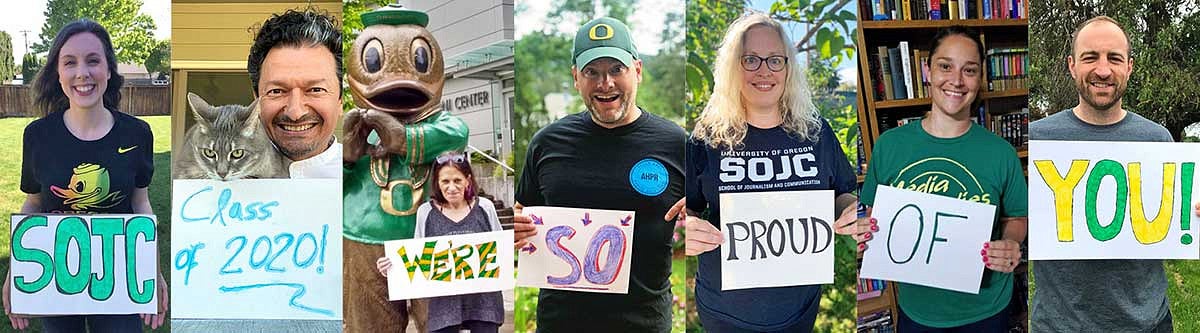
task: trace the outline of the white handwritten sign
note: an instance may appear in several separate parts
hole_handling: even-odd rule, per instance
[[[328,179],[256,179],[225,182],[203,180],[175,180],[173,190],[172,221],[172,318],[223,319],[317,319],[340,320],[342,316],[342,264],[341,181]]]
[[[877,189],[872,215],[877,221],[878,230],[867,243],[868,247],[863,256],[860,278],[870,278],[903,282],[973,294],[977,294],[985,267],[980,254],[984,243],[989,242],[996,212],[996,206],[956,199],[949,197],[901,189],[880,185]]]
[[[1195,175],[1196,165],[1200,160],[1200,144],[1190,143],[1033,141],[1030,145],[1029,185],[1029,257],[1035,260],[1066,259],[1199,259],[1200,255],[1196,240],[1198,227],[1193,225],[1192,207],[1196,188]]]
[[[722,290],[819,284],[832,283],[834,276],[833,264],[834,260],[833,241],[834,203],[832,190],[740,193],[723,193],[719,195],[722,229],[726,239],[721,248],[722,268]]]
[[[513,230],[390,241],[384,243],[386,256],[390,259],[392,266],[388,274],[389,299],[396,300],[499,291],[515,288],[513,269]]]
[[[522,212],[531,218],[538,233],[529,239],[530,244],[519,250],[520,269],[517,278],[518,285],[542,288],[604,293],[627,293],[634,232],[634,211],[622,211],[553,207],[526,207]]]
[[[79,216],[51,215],[13,215],[11,219],[12,245],[10,292],[13,313],[48,315],[157,313],[157,229],[155,217],[151,215],[101,215]]]

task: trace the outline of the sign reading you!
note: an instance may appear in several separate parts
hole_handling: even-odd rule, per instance
[[[634,211],[624,211],[550,207],[525,207],[522,212],[533,220],[537,234],[529,239],[529,244],[519,250],[520,269],[517,278],[517,285],[542,288],[604,293],[627,293],[634,232]]]
[[[11,219],[12,243],[10,294],[13,313],[45,315],[156,313],[157,296],[157,233],[155,217],[150,215],[100,215],[80,216],[58,215],[13,215]]]
[[[721,248],[722,290],[819,284],[832,283],[834,278],[834,252],[833,247],[834,199],[832,190],[738,193],[723,193],[719,195],[722,231],[727,238]]]
[[[1030,145],[1029,188],[1029,257],[1036,260],[1070,259],[1200,259],[1192,213],[1196,166],[1200,156],[1200,143],[1098,142],[1032,141]]]
[[[956,199],[951,197],[906,190],[880,185],[877,189],[872,215],[877,221],[878,230],[873,235],[863,256],[860,278],[870,278],[903,282],[968,293],[977,294],[985,267],[979,254],[984,244],[989,241],[995,220],[996,206]]]
[[[514,288],[513,261],[513,230],[391,241],[384,243],[385,253],[392,263],[391,269],[388,274],[389,298],[395,300],[500,291]]]
[[[175,180],[173,188],[172,219],[172,312],[174,318],[269,319],[317,319],[336,320],[342,317],[342,231],[341,181],[334,179],[252,179],[227,182],[204,180]]]

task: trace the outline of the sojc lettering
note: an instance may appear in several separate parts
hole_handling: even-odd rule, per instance
[[[755,182],[774,180],[784,180],[796,176],[805,178],[817,176],[819,171],[815,166],[816,158],[812,153],[803,153],[789,156],[778,156],[779,166],[777,170],[774,158],[761,157],[747,158],[737,157],[726,157],[721,159],[721,172],[718,179],[723,182],[740,182],[747,178]]]
[[[833,231],[828,222],[816,217],[800,218],[773,219],[769,223],[762,220],[756,220],[748,222],[734,222],[726,223],[724,230],[729,236],[729,247],[727,260],[739,260],[737,252],[739,242],[750,242],[751,260],[768,258],[768,248],[770,252],[770,257],[780,257],[790,248],[793,254],[821,253],[828,249],[833,239]],[[802,243],[797,244],[797,238],[803,238]],[[797,223],[801,229],[798,234],[796,229]],[[824,243],[820,242],[823,235]],[[811,253],[809,247],[811,239]]]
[[[127,290],[129,299],[136,304],[148,304],[153,298],[156,286],[154,276],[139,281],[137,274],[137,248],[140,242],[150,242],[156,240],[156,226],[153,219],[143,216],[132,217],[127,220],[119,217],[98,217],[90,219],[90,225],[81,217],[74,216],[61,218],[54,231],[54,256],[41,249],[27,247],[23,242],[25,235],[36,228],[47,228],[49,224],[48,216],[33,215],[22,218],[13,231],[13,260],[41,265],[42,274],[30,282],[30,276],[14,275],[13,279],[15,290],[30,294],[36,293],[49,286],[52,280],[60,294],[71,295],[79,294],[86,290],[93,300],[102,301],[107,300],[112,296],[115,284],[115,266],[116,236],[124,237],[124,246]],[[102,272],[92,272],[92,236],[98,236],[100,240]],[[77,245],[79,262],[73,275],[67,259],[72,241]]]

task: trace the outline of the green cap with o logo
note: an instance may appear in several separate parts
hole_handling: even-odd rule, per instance
[[[391,25],[418,25],[423,27],[427,26],[429,19],[428,15],[422,11],[416,10],[408,9],[398,4],[391,4],[368,12],[361,13],[360,17],[364,26],[370,26],[378,24]]]
[[[589,63],[597,59],[605,57],[613,58],[628,66],[633,67],[633,60],[638,58],[637,51],[627,25],[613,18],[604,17],[592,20],[583,25],[576,34],[572,51],[576,68],[581,69]]]

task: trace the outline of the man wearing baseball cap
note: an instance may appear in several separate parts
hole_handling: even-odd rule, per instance
[[[564,117],[540,130],[530,142],[516,194],[518,212],[514,218],[516,247],[521,248],[537,233],[530,219],[518,211],[523,206],[547,206],[636,211],[635,218],[628,294],[611,294],[542,289],[538,296],[537,327],[539,332],[668,332],[671,328],[671,302],[670,282],[673,224],[662,220],[669,208],[682,198],[685,132],[676,124],[639,108],[635,103],[638,86],[642,79],[642,65],[628,28],[620,21],[610,18],[599,18],[582,25],[574,39],[572,72],[575,87],[587,110]]]

